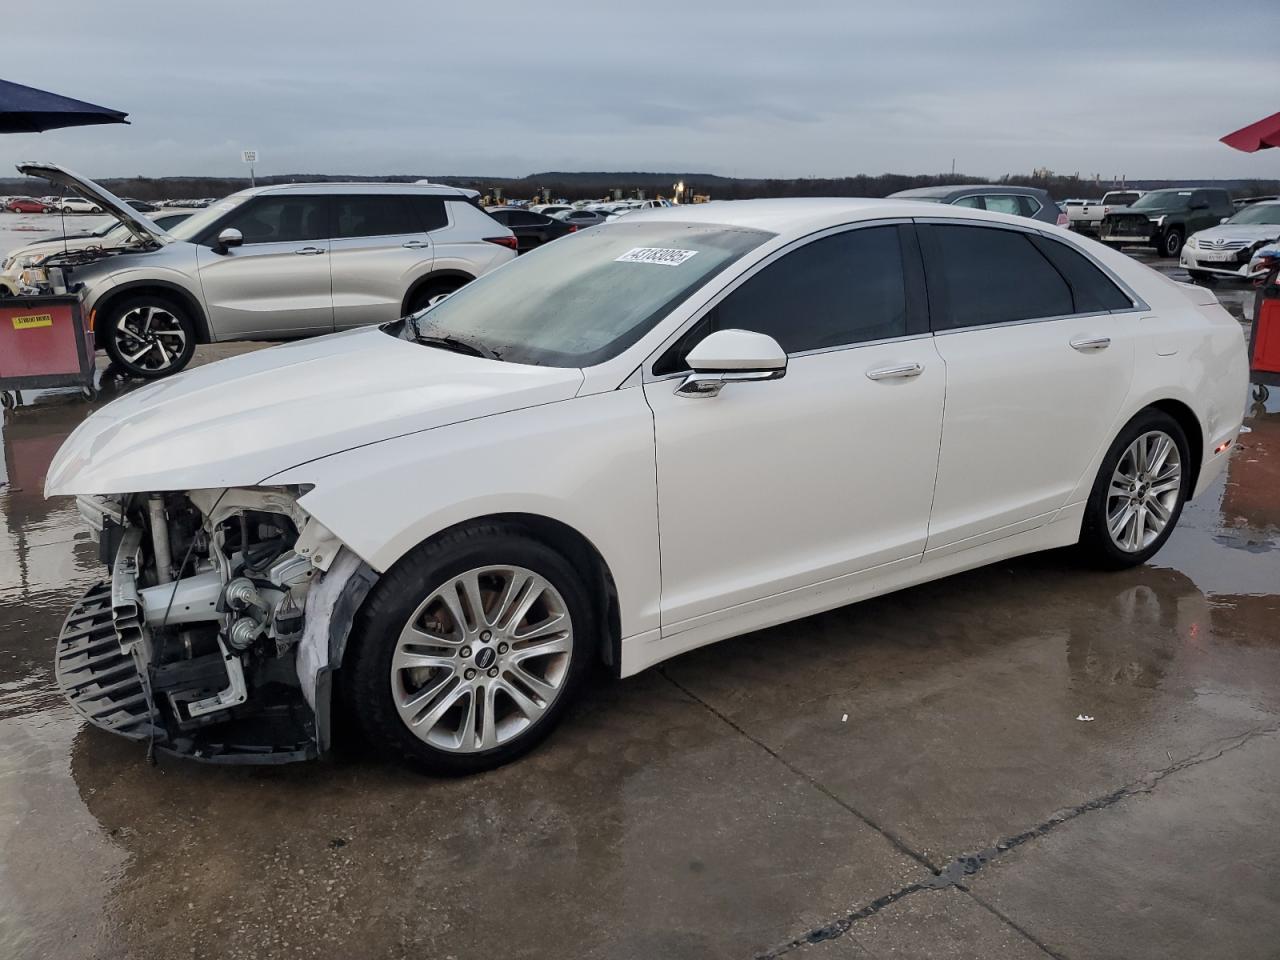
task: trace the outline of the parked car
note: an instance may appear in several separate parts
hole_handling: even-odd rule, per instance
[[[1078,232],[1097,234],[1102,218],[1110,211],[1136,202],[1146,192],[1137,190],[1117,190],[1108,192],[1099,200],[1087,200],[1080,202],[1078,206],[1068,210],[1069,227]]]
[[[63,214],[96,213],[102,213],[103,209],[99,204],[78,196],[65,196],[58,202],[57,207]]]
[[[605,222],[608,216],[607,212],[596,210],[581,209],[567,211],[556,215],[556,218],[580,230]]]
[[[22,213],[44,213],[53,212],[54,208],[39,200],[29,197],[10,197],[3,207],[9,212]]]
[[[549,216],[554,216],[560,213],[574,209],[573,207],[563,204],[540,204],[529,207],[529,211]]]
[[[1104,216],[1100,228],[1100,239],[1105,243],[1115,245],[1138,245],[1152,247],[1165,257],[1178,257],[1187,236],[1218,223],[1234,213],[1228,191],[1216,188],[1167,188],[1148,192],[1129,206],[1113,209]]]
[[[1280,196],[1274,195],[1259,196],[1240,198],[1234,198],[1232,201],[1233,206],[1237,209],[1254,204],[1267,201],[1273,201],[1280,200]]]
[[[520,757],[549,733],[601,659],[620,678],[709,643],[1017,555],[1072,545],[1104,568],[1143,564],[1165,544],[1187,500],[1213,487],[1241,428],[1249,372],[1239,325],[1206,289],[1175,283],[1131,258],[1029,219],[894,200],[809,199],[720,202],[642,213],[570,236],[492,273],[406,321],[231,358],[124,395],[83,422],[51,461],[45,494],[77,496],[113,564],[110,582],[89,588],[56,641],[55,677],[87,721],[170,752],[220,762],[279,762],[322,753],[336,724],[354,722],[373,747],[441,773],[477,772]]]
[[[25,271],[42,266],[46,258],[71,251],[96,248],[113,249],[136,245],[137,239],[128,226],[111,218],[107,223],[91,232],[46,239],[22,246],[10,252],[0,263],[0,296],[17,295],[20,291],[20,276]],[[157,214],[151,221],[165,231],[192,216],[189,210]]]
[[[486,212],[496,221],[510,229],[517,239],[517,252],[522,253],[576,231],[577,226],[555,218],[526,210],[511,208],[489,208]]]
[[[1057,206],[1046,190],[1036,188],[1000,185],[965,185],[918,188],[892,193],[889,198],[907,199],[953,205],[1024,217],[1062,226],[1067,226],[1067,216]]]
[[[1218,277],[1227,277],[1240,279],[1255,279],[1263,275],[1262,268],[1252,266],[1254,255],[1261,249],[1280,239],[1280,200],[1259,202],[1242,208],[1219,225],[1194,233],[1181,250],[1180,265],[1188,271],[1193,280],[1208,281]]]
[[[134,209],[143,213],[152,213],[159,209],[157,205],[149,202],[131,198],[122,198],[123,202],[127,204]]]
[[[70,269],[69,281],[78,284],[98,342],[125,373],[142,378],[164,377],[184,368],[197,342],[304,337],[393,320],[415,311],[515,256],[516,238],[452,188],[397,184],[288,184],[245,190],[203,210],[166,232],[96,184],[56,165],[22,164],[20,170],[84,192],[127,224],[139,240],[138,249],[80,250],[44,262]]]

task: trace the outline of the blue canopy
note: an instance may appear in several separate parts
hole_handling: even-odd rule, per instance
[[[35,132],[64,127],[110,123],[127,123],[126,113],[0,79],[0,133],[16,133]]]

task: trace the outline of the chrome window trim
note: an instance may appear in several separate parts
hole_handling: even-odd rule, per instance
[[[934,330],[935,335],[990,328],[1095,316],[1116,315],[1149,311],[1150,307],[1125,281],[1084,247],[1064,240],[1052,232],[1035,226],[1036,221],[1030,221],[1027,225],[941,217],[916,217],[914,223],[965,226],[978,226],[1037,235],[1048,241],[1063,244],[1084,257],[1118,287],[1131,301],[1131,307],[1099,311],[1091,311],[1055,316]]]
[[[914,219],[910,217],[891,217],[893,218],[870,219],[823,228],[798,238],[771,253],[735,277],[733,281],[717,292],[707,303],[661,343],[642,363],[644,383],[659,382],[685,376],[692,371],[678,371],[672,374],[658,375],[653,374],[653,366],[675,342],[713,310],[729,295],[762,270],[800,247],[825,237],[858,229],[888,226],[913,225]],[[788,354],[788,359],[891,342],[911,340],[932,336],[930,330],[920,333],[872,341],[862,341]]]

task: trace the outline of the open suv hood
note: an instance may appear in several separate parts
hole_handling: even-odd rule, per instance
[[[52,163],[25,162],[17,164],[17,170],[24,175],[42,178],[92,200],[127,226],[144,245],[164,242],[168,236],[164,230],[92,180]]]

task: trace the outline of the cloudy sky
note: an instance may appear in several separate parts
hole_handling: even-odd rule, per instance
[[[1058,172],[1137,177],[1280,177],[1280,150],[1246,156],[1216,142],[1225,133],[1280,109],[1279,0],[1234,0],[1230,3],[1118,0],[910,0],[906,2],[697,0],[620,3],[603,0],[429,2],[425,0],[216,0],[61,0],[55,14],[31,12],[33,42],[6,43],[0,77],[129,111],[133,125],[0,137],[0,171],[28,158],[52,159],[92,176],[242,174],[241,149],[259,150],[258,172],[480,174],[503,176],[553,170],[659,170],[784,177],[946,171],[992,176],[1046,166]],[[6,34],[27,15],[9,10]]]

